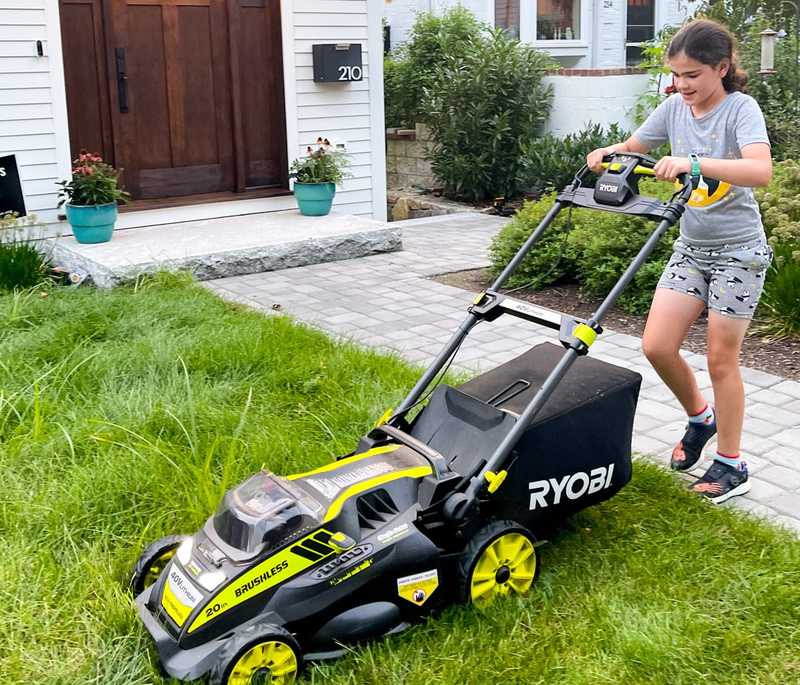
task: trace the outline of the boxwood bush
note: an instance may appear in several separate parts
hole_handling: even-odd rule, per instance
[[[525,286],[536,289],[564,281],[578,282],[586,292],[602,297],[606,294],[626,269],[656,226],[655,222],[635,217],[581,209],[564,209],[559,215],[551,228],[523,262],[507,284],[510,288]],[[538,225],[555,200],[555,194],[549,194],[537,201],[526,203],[521,211],[496,236],[490,248],[491,270],[497,275]],[[641,314],[648,310],[654,289],[672,251],[672,244],[678,233],[677,227],[673,227],[661,241],[647,262],[620,298],[619,305],[627,312]],[[668,199],[673,191],[667,184],[644,180],[639,187],[643,194]]]
[[[584,164],[587,154],[597,148],[621,142],[630,136],[615,122],[605,129],[599,124],[590,124],[581,130],[561,138],[549,133],[543,136],[524,141],[522,145],[522,157],[520,163],[520,180],[523,187],[537,195],[547,190],[561,190],[572,181],[576,172]]]
[[[766,233],[775,254],[774,262],[767,275],[764,294],[757,315],[762,321],[762,330],[776,337],[800,334],[800,164],[793,160],[775,163],[772,181],[768,187],[756,189],[756,197],[759,202]]]

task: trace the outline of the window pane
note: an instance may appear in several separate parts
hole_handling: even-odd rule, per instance
[[[537,0],[537,40],[568,40],[580,38],[580,0]]]
[[[640,42],[652,40],[654,37],[654,0],[627,0],[627,25],[626,42]]]
[[[636,46],[626,46],[626,66],[636,66],[640,64],[643,60],[643,56],[641,47]]]
[[[515,38],[519,38],[520,32],[520,5],[519,0],[495,0],[495,26],[504,29],[505,33],[510,36]]]

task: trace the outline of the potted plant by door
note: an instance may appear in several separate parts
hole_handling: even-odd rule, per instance
[[[347,169],[350,164],[346,154],[327,139],[320,137],[314,146],[308,146],[306,156],[294,160],[290,168],[289,177],[295,179],[294,192],[301,214],[308,216],[321,216],[329,214],[337,185],[348,176]]]
[[[60,186],[58,207],[65,205],[67,218],[73,230],[73,234],[77,242],[87,244],[106,242],[111,239],[117,216],[117,202],[126,202],[130,196],[118,186],[118,172],[110,165],[104,162],[100,156],[89,152],[82,152],[77,159],[73,161],[72,178],[67,181],[60,181],[56,184]]]

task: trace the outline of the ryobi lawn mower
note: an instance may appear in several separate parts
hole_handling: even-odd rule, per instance
[[[638,177],[652,174],[655,159],[629,153],[610,156],[594,190],[582,185],[590,171],[584,166],[491,287],[474,300],[464,321],[396,411],[361,439],[355,451],[321,468],[285,477],[262,471],[225,494],[219,509],[194,536],[169,536],[148,547],[137,562],[131,582],[140,616],[152,636],[165,672],[180,680],[208,676],[214,684],[293,683],[304,662],[342,655],[346,645],[401,631],[422,617],[452,602],[488,603],[502,595],[527,593],[540,569],[534,534],[545,525],[615,495],[631,478],[631,432],[641,377],[634,372],[585,357],[601,328],[600,320],[645,261],[666,230],[678,221],[692,192],[689,176],[682,177],[683,187],[666,203],[638,195]],[[584,321],[506,297],[498,291],[561,210],[569,205],[657,219],[659,225],[593,316]],[[561,346],[544,343],[457,388],[435,383],[474,325],[506,314],[558,330]]]

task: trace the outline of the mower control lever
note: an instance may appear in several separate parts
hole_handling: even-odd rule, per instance
[[[648,176],[655,177],[654,167],[659,161],[647,155],[630,152],[624,152],[605,156],[601,165],[605,170],[614,173],[624,172],[631,161],[638,160],[631,173],[635,176]],[[689,173],[679,174],[678,179],[683,187],[691,183],[691,177]]]

